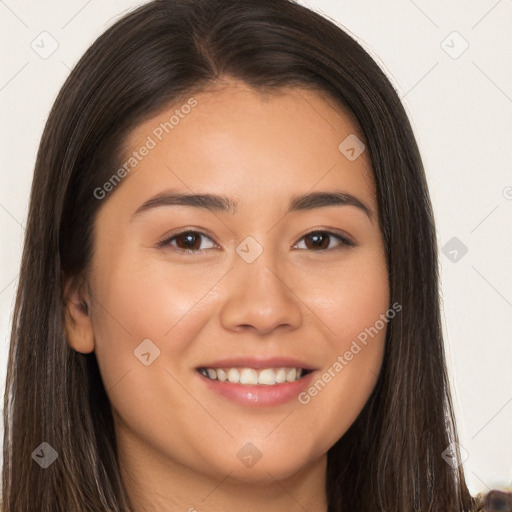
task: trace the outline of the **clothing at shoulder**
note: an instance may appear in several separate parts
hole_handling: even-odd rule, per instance
[[[475,505],[476,507],[474,512],[512,512],[512,493],[508,490],[493,489],[487,493],[480,493],[475,496]],[[485,506],[486,498],[489,494],[494,493],[488,504],[491,508],[486,509]]]

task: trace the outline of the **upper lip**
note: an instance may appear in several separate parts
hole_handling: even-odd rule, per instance
[[[300,368],[308,370],[316,370],[313,366],[298,359],[291,357],[284,357],[276,356],[274,357],[257,358],[255,357],[232,357],[220,359],[200,365],[196,368],[252,368],[256,369],[273,368],[285,367],[296,368]]]

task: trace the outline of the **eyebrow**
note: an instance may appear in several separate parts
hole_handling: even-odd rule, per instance
[[[237,202],[224,195],[208,194],[188,194],[171,190],[160,193],[149,199],[137,208],[130,218],[133,218],[147,211],[156,208],[166,206],[187,206],[234,214],[237,209]],[[355,207],[364,212],[369,219],[373,222],[375,212],[355,196],[346,192],[340,191],[321,191],[292,196],[290,200],[287,212],[301,211],[324,207],[335,206],[350,206]]]

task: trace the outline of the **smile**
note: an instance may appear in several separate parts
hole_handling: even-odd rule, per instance
[[[262,385],[271,386],[288,382],[289,383],[297,381],[312,371],[300,368],[290,367],[265,368],[261,369],[230,367],[232,368],[198,368],[199,373],[208,379],[236,384],[249,385]]]

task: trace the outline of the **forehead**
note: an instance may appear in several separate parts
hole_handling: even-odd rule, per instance
[[[252,197],[258,191],[265,195],[270,189],[279,194],[289,195],[290,189],[297,193],[304,193],[315,188],[344,187],[365,196],[370,203],[374,201],[375,191],[370,163],[366,150],[357,155],[346,151],[354,149],[359,153],[364,146],[364,139],[354,118],[330,97],[315,90],[291,87],[263,93],[245,84],[234,82],[215,87],[190,96],[167,107],[155,116],[136,127],[126,138],[124,162],[138,149],[151,146],[129,177],[130,186],[140,189],[151,184],[154,193],[165,184],[174,188],[195,189],[205,186],[227,194],[231,191],[251,190]]]

